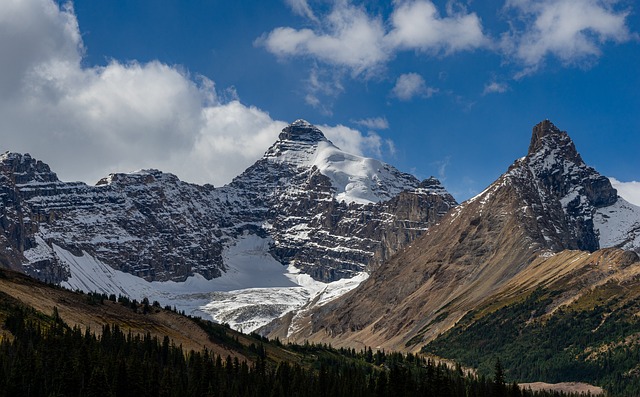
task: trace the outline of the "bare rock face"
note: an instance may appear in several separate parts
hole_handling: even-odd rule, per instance
[[[546,211],[555,219],[560,221],[554,226],[559,226],[562,233],[548,233],[549,238],[555,234],[561,245],[552,248],[557,249],[562,248],[594,251],[600,248],[597,234],[594,228],[593,217],[597,209],[613,205],[617,200],[617,192],[611,185],[609,180],[584,163],[566,132],[560,130],[549,121],[545,120],[534,127],[528,154],[520,163],[516,163],[512,168],[513,177],[519,185],[529,184],[530,201],[537,200],[542,207],[535,207],[534,209]]]
[[[411,349],[449,329],[468,312],[505,289],[514,293],[520,288],[530,289],[561,272],[561,262],[546,261],[558,253],[573,250],[595,251],[601,248],[629,244],[628,233],[634,234],[640,222],[640,208],[624,204],[606,179],[584,163],[568,135],[546,120],[534,127],[528,154],[514,163],[501,177],[480,194],[453,209],[423,235],[403,248],[356,289],[319,308],[293,316],[288,323],[273,324],[266,330],[271,336],[286,337],[299,341],[305,340],[352,346],[377,346],[393,349]],[[630,226],[629,233],[610,230]],[[519,285],[522,274],[537,274],[529,277]],[[614,226],[603,227],[604,217]],[[628,220],[634,216],[635,223]],[[637,248],[640,242],[634,239]]]
[[[221,255],[222,245],[209,226],[217,220],[214,214],[201,211],[211,200],[212,187],[202,187],[181,182],[175,176],[152,170],[128,174],[112,174],[93,187],[79,182],[61,182],[47,165],[26,155],[6,153],[0,158],[0,169],[4,194],[2,225],[5,231],[2,241],[16,254],[2,262],[6,267],[21,268],[27,273],[47,281],[56,282],[64,280],[69,276],[68,271],[60,262],[53,249],[54,244],[80,256],[86,251],[115,268],[151,280],[180,280],[196,271],[208,278],[220,276],[223,269]]]
[[[32,197],[39,194],[33,190],[46,191],[44,196],[52,194],[45,187],[55,185],[58,181],[56,174],[52,172],[47,165],[32,158],[29,154],[21,155],[10,153],[4,153],[0,158],[0,262],[4,267],[15,270],[23,270],[21,265],[24,261],[23,252],[34,248],[38,245],[34,236],[38,228],[37,222],[41,219],[45,219],[46,215],[33,210],[24,203],[21,192],[23,187],[33,181],[38,187],[33,189],[26,189],[25,194]],[[33,269],[38,269],[40,277],[46,280],[57,280],[66,276],[63,270],[56,266],[55,258],[38,258],[32,262]]]
[[[173,175],[154,170],[112,174],[92,186],[77,182],[61,182],[48,166],[26,154],[6,153],[0,156],[0,265],[23,271],[44,280],[58,282],[69,278],[69,270],[59,258],[56,246],[77,256],[87,254],[116,269],[153,281],[182,281],[196,272],[208,279],[222,276],[227,269],[223,252],[247,232],[272,240],[271,254],[284,265],[293,265],[319,280],[332,281],[375,268],[438,221],[456,202],[437,180],[431,179],[422,183],[415,178],[379,161],[345,153],[333,145],[317,128],[302,120],[298,120],[283,130],[278,139],[257,162],[226,186],[217,189],[210,185],[200,186],[183,182]]]

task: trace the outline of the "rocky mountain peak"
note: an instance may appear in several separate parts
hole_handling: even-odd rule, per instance
[[[532,137],[528,152],[528,157],[535,156],[540,153],[546,156],[551,153],[561,152],[561,156],[577,163],[583,163],[582,159],[577,151],[573,142],[566,131],[562,131],[554,125],[551,121],[547,119],[539,123],[533,127]]]
[[[584,162],[567,132],[560,130],[547,119],[534,126],[528,154],[524,158],[517,160],[506,175],[510,185],[517,186],[522,195],[522,200],[532,212],[531,218],[539,219],[536,224],[541,226],[541,235],[544,236],[545,244],[555,251],[563,249],[577,249],[594,251],[600,248],[598,232],[594,226],[593,217],[598,209],[613,205],[617,200],[617,192],[611,185],[610,181]],[[493,185],[499,185],[505,181],[500,180]],[[548,225],[544,225],[543,219],[547,220]]]
[[[297,141],[313,143],[327,140],[323,133],[318,128],[306,121],[301,119],[299,119],[283,129],[279,136],[279,141]]]
[[[550,120],[545,120],[533,127],[533,132],[528,154],[524,162],[536,176],[556,198],[563,199],[563,204],[566,208],[566,201],[577,200],[581,195],[592,206],[596,208],[612,205],[617,199],[617,192],[611,185],[608,179],[592,168],[586,165],[577,151],[573,142],[566,131],[560,131]]]
[[[58,182],[57,175],[52,171],[48,165],[39,160],[32,158],[28,153],[22,154],[10,152],[5,152],[0,157],[0,174],[7,176],[16,184],[23,184],[35,182],[43,183]]]

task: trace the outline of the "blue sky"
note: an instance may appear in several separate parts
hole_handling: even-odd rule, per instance
[[[285,124],[301,117],[321,127],[334,142],[346,150],[379,158],[422,179],[435,174],[460,202],[483,190],[527,150],[532,126],[546,117],[571,135],[586,162],[604,174],[625,181],[640,180],[640,72],[640,19],[636,2],[629,0],[508,0],[496,2],[415,0],[383,2],[334,0],[228,1],[86,0],[70,3],[47,0],[25,0],[0,3],[0,119],[1,149],[28,152],[50,164],[63,180],[79,179],[91,183],[110,172],[159,167],[191,182],[224,184],[261,156]]]

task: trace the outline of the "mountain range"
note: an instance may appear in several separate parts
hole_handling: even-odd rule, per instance
[[[254,165],[223,187],[201,186],[182,182],[176,176],[156,170],[111,174],[92,186],[77,182],[61,182],[49,166],[27,154],[5,153],[0,156],[0,217],[0,263],[4,266],[69,288],[127,295],[139,299],[146,297],[224,322],[249,330],[312,300],[325,300],[355,285],[400,249],[423,233],[457,203],[435,178],[420,180],[379,161],[347,153],[334,146],[317,128],[299,119],[283,130],[278,139]],[[281,289],[264,291],[266,287]]]
[[[418,349],[455,325],[470,311],[502,298],[524,295],[539,287],[548,285],[563,277],[579,276],[580,283],[556,300],[550,310],[578,297],[600,283],[623,277],[619,272],[638,260],[637,254],[640,250],[640,209],[619,197],[607,178],[585,164],[567,133],[545,120],[534,127],[527,155],[515,161],[504,174],[480,194],[453,209],[435,226],[392,258],[353,291],[315,310],[301,312],[269,328],[270,335],[302,340],[330,341],[337,344],[362,344],[394,349]]]
[[[498,179],[478,195],[459,205],[435,177],[421,181],[380,161],[346,153],[331,143],[317,128],[301,119],[286,127],[262,158],[226,186],[194,185],[157,170],[111,174],[94,185],[60,181],[50,167],[27,154],[5,153],[0,156],[0,265],[67,288],[148,299],[272,338],[297,342],[315,342],[360,349],[373,348],[437,354],[489,372],[493,355],[499,351],[518,380],[583,380],[613,387],[621,381],[605,376],[635,378],[640,369],[632,358],[639,350],[636,342],[640,336],[640,208],[620,198],[608,179],[586,165],[568,134],[546,119],[534,127],[526,155],[516,160]],[[605,366],[616,366],[614,372],[596,375]]]

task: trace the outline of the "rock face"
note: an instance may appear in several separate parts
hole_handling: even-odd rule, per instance
[[[93,187],[80,183],[61,182],[47,165],[26,155],[5,153],[0,158],[4,195],[2,225],[5,232],[2,240],[16,255],[4,264],[14,268],[22,267],[26,273],[48,281],[57,282],[64,280],[69,276],[68,271],[52,250],[53,243],[79,255],[85,250],[115,268],[151,280],[179,280],[196,271],[208,278],[220,276],[224,268],[221,257],[222,246],[220,239],[210,227],[217,222],[217,215],[204,209],[212,202],[212,186],[202,187],[181,182],[175,176],[151,170],[128,174],[112,174]]]
[[[0,265],[24,271],[43,280],[59,282],[69,278],[69,270],[56,254],[54,244],[79,256],[84,252],[116,269],[153,281],[182,281],[196,272],[208,279],[223,276],[227,269],[223,252],[247,232],[273,241],[270,252],[281,263],[295,266],[318,280],[332,281],[375,268],[438,221],[456,202],[436,179],[421,181],[379,161],[345,153],[333,145],[317,128],[300,119],[283,130],[278,139],[256,163],[224,187],[200,186],[183,182],[173,175],[154,170],[145,170],[127,174],[112,174],[92,186],[77,182],[61,182],[48,166],[26,154],[6,153],[0,156],[0,233]]]
[[[523,159],[521,164],[517,163],[512,167],[512,179],[514,184],[525,187],[529,192],[529,201],[536,212],[545,211],[554,222],[551,226],[556,232],[545,230],[543,237],[554,240],[551,248],[557,251],[563,248],[596,251],[599,247],[598,231],[594,228],[593,218],[597,209],[614,205],[617,200],[617,192],[611,185],[610,181],[590,167],[586,166],[566,132],[561,131],[547,119],[534,127],[528,155]]]
[[[245,222],[264,225],[275,242],[272,253],[281,263],[292,264],[321,281],[333,281],[377,266],[440,219],[456,202],[437,180],[432,178],[421,183],[415,178],[379,161],[348,154],[335,147],[318,129],[303,121],[298,121],[283,130],[277,142],[268,149],[264,157],[218,192],[233,203],[232,215]]]
[[[300,312],[289,322],[281,321],[264,330],[272,336],[331,343],[335,345],[365,345],[396,349],[415,349],[450,328],[467,313],[501,292],[523,290],[543,284],[562,271],[562,264],[548,259],[568,250],[583,250],[591,252],[607,247],[621,247],[638,250],[640,243],[637,238],[640,222],[640,209],[619,198],[607,179],[585,165],[568,135],[546,120],[535,126],[528,154],[514,163],[501,177],[480,194],[457,207],[424,235],[402,250],[356,289],[325,305],[308,312]],[[581,278],[587,284],[603,279],[599,276],[592,279]]]

